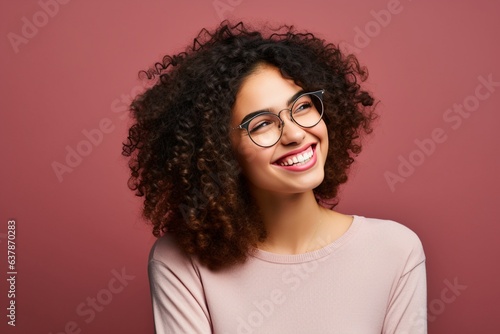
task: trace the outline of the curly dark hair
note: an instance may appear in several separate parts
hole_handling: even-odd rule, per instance
[[[225,21],[213,31],[202,30],[192,45],[179,54],[166,56],[147,71],[140,71],[155,84],[131,103],[131,110],[134,120],[121,153],[129,158],[130,175],[129,186],[139,196],[144,196],[143,216],[152,222],[154,236],[158,237],[165,233],[171,234],[184,252],[197,258],[204,265],[213,270],[221,269],[244,261],[257,244],[266,239],[266,232],[258,209],[248,191],[229,138],[231,112],[242,81],[256,70],[259,65],[267,64],[278,68],[284,77],[291,79],[304,90],[325,89],[324,100],[325,109],[324,120],[329,132],[329,147],[324,180],[313,192],[321,204],[328,203],[332,209],[338,202],[336,198],[339,185],[347,181],[347,171],[361,149],[360,139],[363,133],[371,133],[371,123],[375,116],[373,109],[374,100],[369,93],[361,89],[360,82],[366,80],[368,73],[359,63],[355,56],[343,54],[338,47],[307,32],[299,32],[292,26],[282,26],[277,29],[264,28],[259,30],[250,29],[242,23],[234,24]]]

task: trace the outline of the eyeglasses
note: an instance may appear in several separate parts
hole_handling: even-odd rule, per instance
[[[283,109],[277,113],[267,112],[258,113],[242,123],[235,129],[245,129],[253,142],[260,147],[270,147],[276,144],[281,138],[283,131],[284,123],[280,116],[281,112],[286,110],[289,111],[290,119],[296,124],[303,128],[311,128],[318,124],[322,118],[324,112],[324,108],[322,98],[325,89],[316,91],[304,93],[298,96],[292,103],[290,108]]]

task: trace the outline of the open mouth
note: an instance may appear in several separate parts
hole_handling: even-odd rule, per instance
[[[305,164],[311,160],[314,154],[314,149],[315,145],[312,145],[308,147],[308,148],[301,152],[297,154],[291,155],[276,161],[275,164],[282,166],[297,166]]]

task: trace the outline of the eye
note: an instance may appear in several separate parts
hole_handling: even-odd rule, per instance
[[[252,133],[263,132],[273,128],[275,125],[279,126],[279,118],[272,114],[264,114],[256,117],[251,120],[248,127],[249,132]]]
[[[257,123],[256,124],[252,123],[251,128],[249,125],[249,131],[252,133],[256,132],[260,130],[263,131],[265,127],[267,127],[273,124],[274,123],[270,120],[264,120]]]
[[[311,101],[306,101],[308,102],[304,102],[298,103],[298,105],[294,107],[293,114],[302,112],[307,111],[312,108],[313,108],[313,105]]]

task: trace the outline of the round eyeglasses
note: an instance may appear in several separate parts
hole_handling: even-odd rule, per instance
[[[290,108],[283,109],[277,113],[267,112],[259,112],[254,115],[250,114],[250,118],[243,121],[236,129],[245,129],[253,142],[257,145],[263,147],[270,147],[276,144],[281,138],[283,131],[284,123],[280,116],[281,112],[286,110],[289,111],[290,119],[296,124],[303,128],[311,128],[318,124],[322,118],[324,112],[324,108],[322,99],[324,90],[304,93],[298,96],[291,104]]]

